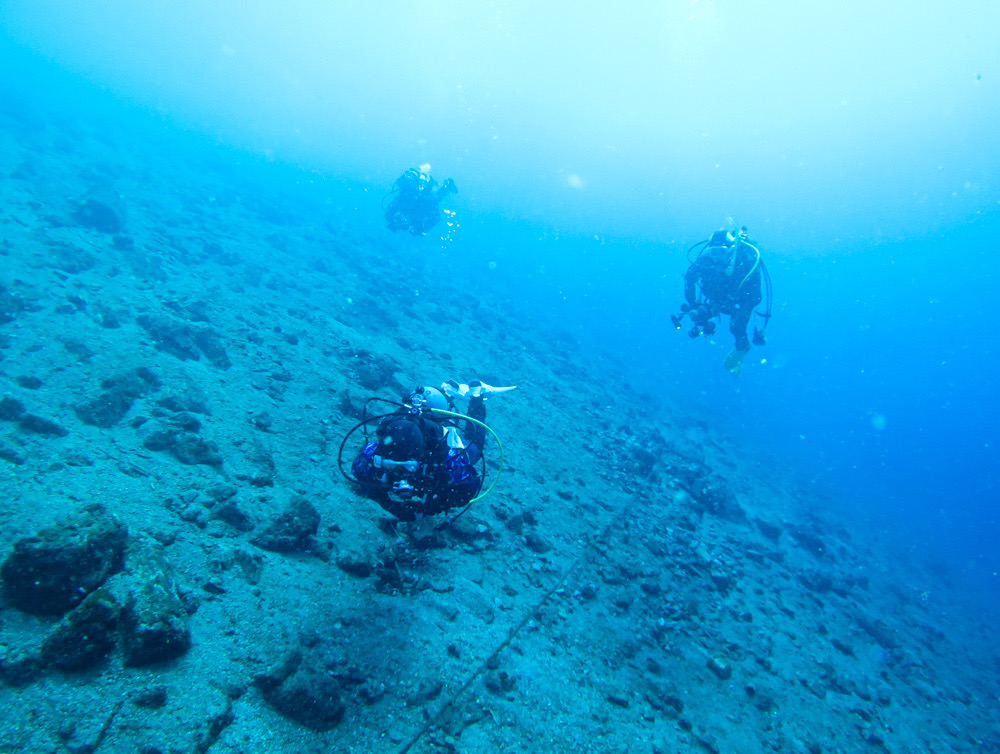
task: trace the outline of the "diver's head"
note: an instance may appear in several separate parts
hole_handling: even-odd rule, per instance
[[[738,236],[741,241],[746,241],[748,236],[748,229],[745,225],[740,228]]]
[[[405,401],[412,409],[418,412],[422,412],[430,409],[449,410],[450,407],[447,398],[442,391],[437,388],[429,386],[419,386],[412,391]]]
[[[408,419],[395,419],[380,434],[379,444],[376,454],[397,462],[420,459],[424,449],[424,440],[422,432],[415,422]]]

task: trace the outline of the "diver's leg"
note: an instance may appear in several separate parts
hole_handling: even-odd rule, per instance
[[[735,310],[730,316],[730,330],[735,338],[735,346],[725,360],[725,368],[735,375],[739,375],[742,368],[744,358],[750,349],[750,343],[747,334],[747,329],[752,311],[752,307],[742,307]]]
[[[735,338],[735,348],[740,351],[747,352],[750,347],[750,342],[747,334],[747,330],[752,312],[752,307],[740,307],[734,311],[730,318],[730,330]]]

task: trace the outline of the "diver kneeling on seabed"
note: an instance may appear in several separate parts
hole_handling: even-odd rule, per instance
[[[366,400],[363,418],[344,437],[338,453],[338,467],[348,480],[358,485],[363,493],[400,521],[414,521],[464,506],[461,511],[438,526],[442,528],[491,491],[502,471],[503,449],[498,437],[485,423],[485,400],[491,395],[514,390],[516,386],[494,387],[473,379],[468,385],[449,380],[438,388],[421,385],[397,402],[375,397]],[[486,468],[484,454],[487,432],[496,440],[499,454],[496,476],[485,492]],[[363,430],[364,444],[352,462],[350,473],[344,470],[343,453],[349,439],[359,430]],[[373,400],[396,406],[393,412],[367,417],[368,406]]]

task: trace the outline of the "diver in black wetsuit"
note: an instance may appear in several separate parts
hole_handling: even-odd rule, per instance
[[[414,521],[467,505],[479,495],[484,480],[477,468],[481,463],[487,433],[485,401],[489,395],[510,391],[514,387],[493,387],[473,379],[467,386],[450,380],[440,387],[420,386],[403,398],[399,409],[381,418],[374,435],[354,458],[349,478],[360,486],[362,492],[400,521]]]
[[[423,165],[420,169],[412,168],[408,170],[395,181],[393,198],[385,211],[386,227],[393,232],[400,230],[407,230],[413,235],[423,235],[441,220],[439,204],[447,195],[458,192],[453,180],[449,178],[440,187],[430,174],[430,165]]]
[[[726,368],[736,375],[740,373],[745,355],[751,350],[747,329],[755,307],[762,302],[762,282],[766,285],[767,300],[765,313],[758,313],[764,320],[764,329],[754,328],[753,343],[759,346],[766,345],[766,327],[771,315],[771,293],[770,280],[758,249],[748,238],[746,225],[737,233],[721,230],[714,233],[685,273],[684,294],[686,301],[681,307],[681,313],[670,317],[678,330],[685,315],[689,315],[694,324],[688,334],[694,339],[701,334],[712,335],[715,331],[715,320],[723,315],[730,316],[730,330],[735,339],[735,345],[725,361]]]

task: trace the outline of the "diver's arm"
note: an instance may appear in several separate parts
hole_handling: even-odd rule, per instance
[[[689,305],[694,306],[696,302],[696,287],[703,274],[703,265],[700,260],[697,260],[690,265],[684,277],[684,297]]]

